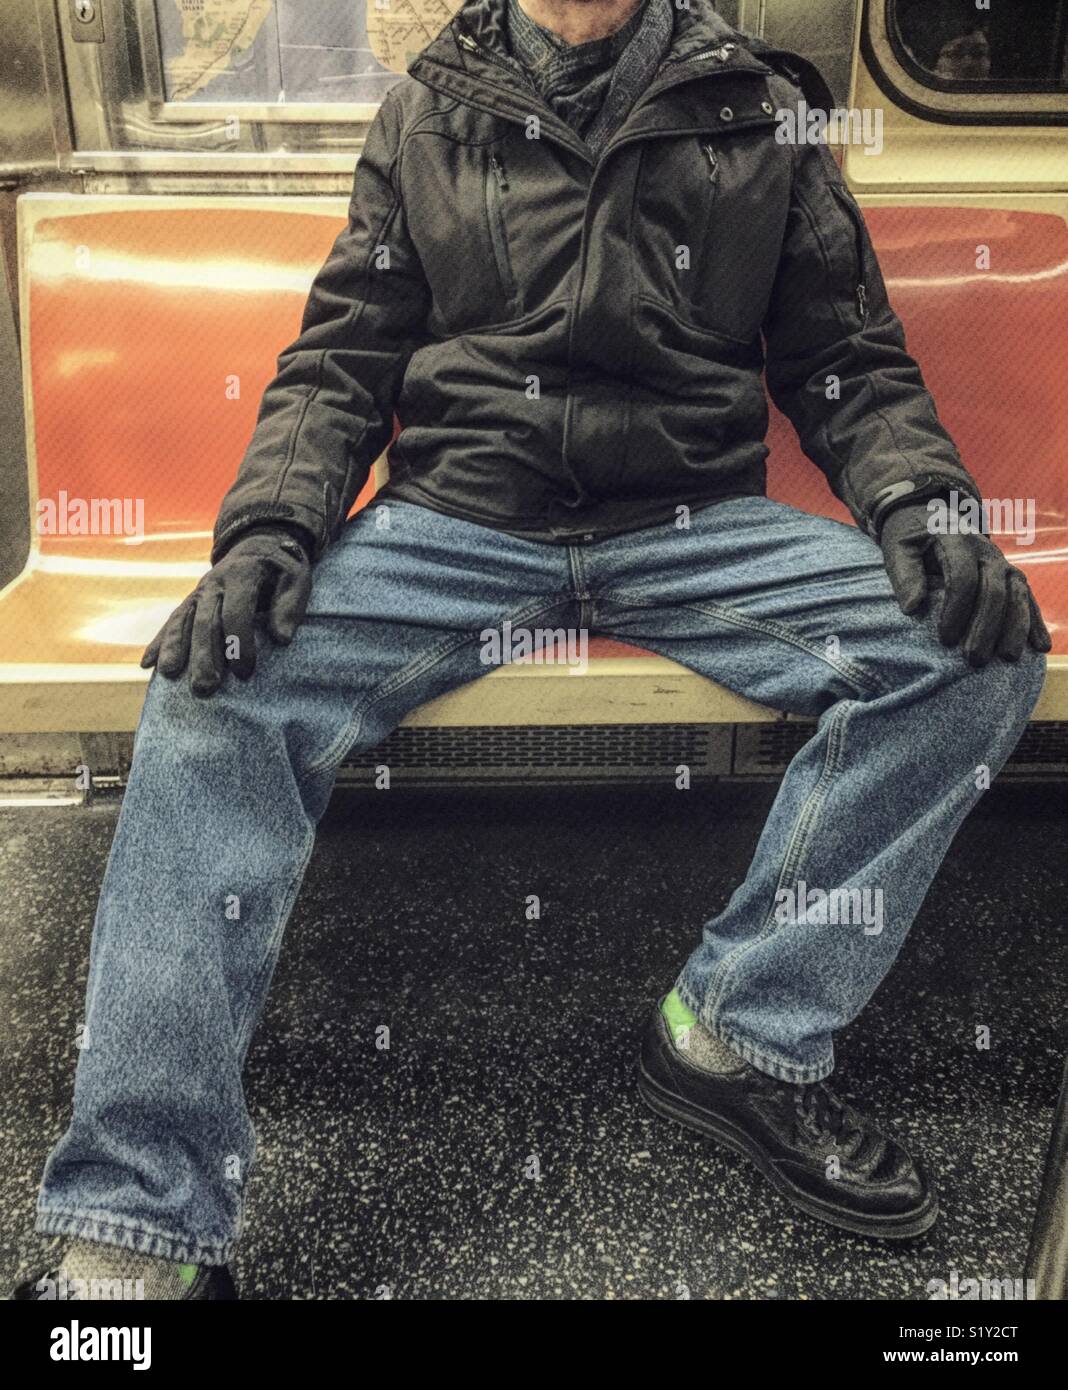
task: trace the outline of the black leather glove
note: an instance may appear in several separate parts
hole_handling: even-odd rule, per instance
[[[923,609],[932,579],[941,574],[944,588],[938,627],[940,640],[948,647],[960,644],[963,655],[973,666],[982,667],[995,655],[1009,661],[1018,661],[1028,643],[1038,651],[1049,652],[1052,642],[1024,573],[1009,564],[1000,550],[985,534],[933,534],[929,529],[930,515],[926,501],[899,505],[886,516],[879,538],[887,571],[902,611],[911,615]]]
[[[256,664],[255,622],[262,613],[267,632],[275,643],[287,646],[304,616],[311,588],[312,563],[296,528],[267,524],[241,533],[169,619],[146,649],[140,663],[143,668],[156,666],[161,676],[176,678],[189,666],[193,694],[208,697],[218,689],[227,670],[244,681],[252,675]]]

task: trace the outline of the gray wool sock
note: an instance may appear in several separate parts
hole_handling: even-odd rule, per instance
[[[697,1068],[719,1074],[741,1071],[746,1065],[744,1060],[697,1019],[674,990],[664,999],[661,1009],[669,1027],[675,1047]]]
[[[197,1266],[183,1265],[123,1248],[77,1238],[66,1248],[59,1270],[59,1278],[67,1282],[68,1296],[87,1301],[142,1298],[155,1301],[203,1298],[197,1288],[205,1282],[197,1279]]]

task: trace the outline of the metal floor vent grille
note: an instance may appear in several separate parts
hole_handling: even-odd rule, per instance
[[[734,771],[741,775],[768,774],[783,771],[795,754],[815,733],[815,723],[778,721],[774,723],[739,726],[735,746]]]
[[[783,772],[798,750],[812,737],[816,726],[812,721],[792,721],[738,726],[734,762],[735,775],[779,774]],[[1014,774],[1046,773],[1055,774],[1068,772],[1068,724],[1061,721],[1029,724],[1001,776],[1010,777]]]
[[[1035,766],[1047,771],[1068,771],[1068,724],[1061,722],[1042,722],[1029,725],[1010,760],[1009,767]]]
[[[693,778],[721,775],[730,771],[730,728],[725,726],[668,725],[578,725],[546,726],[427,728],[399,728],[376,748],[353,753],[342,766],[342,777],[349,784],[372,780],[376,766],[388,766],[391,777],[415,779],[430,772],[447,780],[500,780],[511,775],[524,779],[540,779],[644,777],[664,773],[673,775],[681,764],[689,768]]]
[[[378,766],[388,766],[391,781],[416,785],[477,783],[660,782],[685,765],[693,782],[720,777],[778,778],[816,729],[813,721],[778,721],[758,724],[722,725],[665,724],[399,728],[376,748],[354,752],[340,767],[339,784],[351,787],[373,787]],[[88,767],[94,790],[120,790],[127,782],[132,749],[132,734],[48,735],[0,735],[0,800],[40,791],[74,800],[76,770]],[[1068,776],[1068,722],[1044,722],[1029,725],[1001,777],[1031,779]]]

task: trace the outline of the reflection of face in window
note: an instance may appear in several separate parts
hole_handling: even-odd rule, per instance
[[[980,28],[969,34],[965,34],[946,43],[939,53],[934,71],[940,77],[958,80],[985,80],[991,75],[990,46],[986,33]]]
[[[989,40],[982,20],[977,18],[975,0],[901,0],[898,10],[899,33],[918,64],[927,71],[949,80],[986,80],[991,74],[991,53]]]

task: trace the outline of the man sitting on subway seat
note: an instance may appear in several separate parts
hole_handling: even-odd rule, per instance
[[[812,1216],[866,1237],[913,1238],[937,1219],[933,1180],[897,1139],[830,1089],[834,1033],[856,1017],[891,966],[958,827],[1017,742],[1039,695],[1050,641],[1025,578],[979,530],[930,528],[931,503],[980,498],[908,352],[863,220],[825,143],[777,140],[778,112],[834,104],[811,64],[734,30],[701,0],[468,0],[385,96],[357,165],[349,216],[310,291],[299,335],[281,354],[244,459],[217,517],[210,570],[145,651],[154,668],[94,927],[86,1020],[93,1042],[79,1057],[72,1122],[46,1163],[37,1229],[65,1238],[55,1278],[143,1278],[149,1298],[234,1298],[230,1261],[255,1145],[240,1074],[337,767],[353,748],[376,746],[416,706],[482,676],[485,630],[579,629],[650,649],[758,702],[819,721],[783,779],[744,881],[665,984],[642,1041],[637,1087],[651,1108],[751,1159],[785,1200]],[[760,376],[856,525],[807,514],[765,496],[767,404]],[[390,480],[367,509],[348,516],[397,415],[402,427],[389,452]],[[818,900],[881,905],[851,921],[811,908]]]

